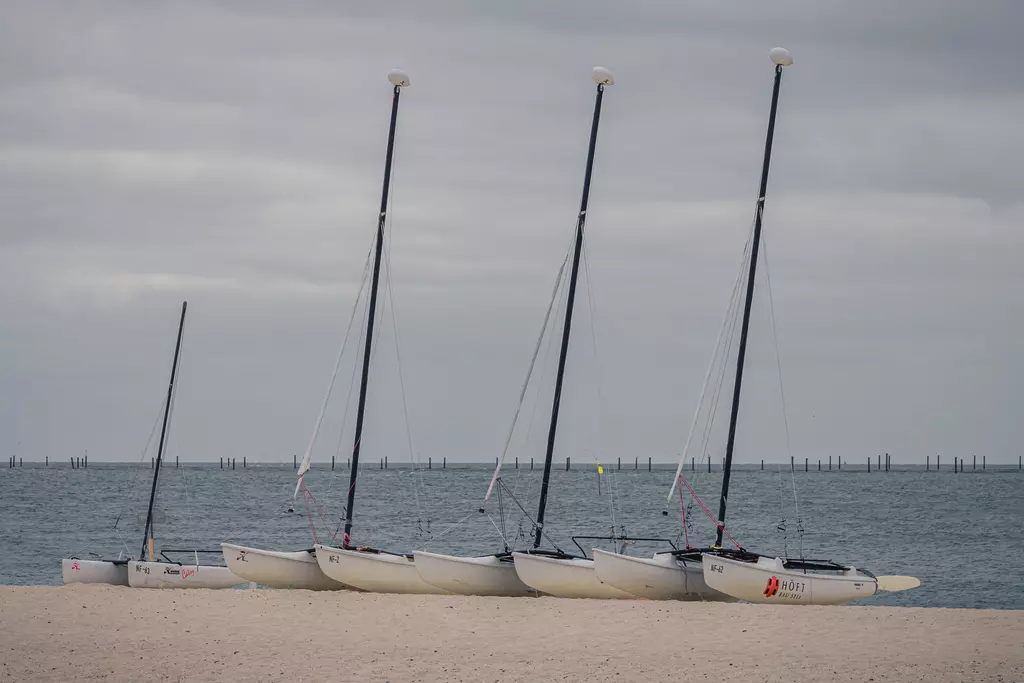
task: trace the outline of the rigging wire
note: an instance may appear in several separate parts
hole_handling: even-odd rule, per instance
[[[161,395],[156,416],[145,444],[140,454],[138,464],[141,466],[150,449],[157,427],[160,423],[166,398],[162,393]],[[130,558],[130,551],[118,525],[125,511],[128,507],[128,503],[122,503],[112,527],[121,542],[123,548],[119,553],[119,560],[123,554],[127,554]],[[143,470],[139,467],[132,476],[128,478],[118,493],[118,500],[126,500],[126,490],[136,490],[138,481]]]
[[[413,444],[413,438],[400,352],[399,335],[396,317],[397,313],[394,291],[394,280],[392,276],[391,253],[391,244],[394,234],[394,208],[396,195],[395,186],[396,173],[392,170],[389,195],[389,208],[387,217],[388,227],[386,235],[384,254],[387,290],[390,309],[402,403],[408,449],[412,471],[415,502],[418,512],[427,519],[428,529],[430,525],[430,512],[426,507],[424,502],[428,497],[423,477],[423,470],[420,458]]]
[[[720,326],[711,357],[702,385],[700,395],[685,444],[670,491],[666,499],[666,505],[671,501],[687,458],[694,433],[700,417],[709,381],[719,356],[719,352],[726,329],[735,326],[734,310],[742,276],[749,252],[750,240],[748,239],[743,252],[743,257],[731,290],[730,302],[725,315]]]
[[[780,512],[781,520],[775,529],[782,534],[783,542],[783,552],[782,557],[788,557],[788,537],[783,493],[784,487],[781,469],[781,465],[777,466],[778,475]]]
[[[769,310],[772,329],[772,336],[775,353],[781,403],[782,407],[787,449],[792,464],[792,452],[790,430],[788,422],[788,412],[786,404],[782,372],[772,291],[767,246],[767,239],[763,237],[762,241],[765,277],[769,306]],[[800,558],[804,556],[802,543],[804,531],[800,514],[795,473],[794,469],[791,465],[791,478],[795,511],[797,519],[797,526]]]
[[[518,403],[507,435],[502,453],[484,499],[484,503],[489,499],[495,481],[499,478],[501,466],[506,458],[513,435],[535,366],[538,355],[550,320],[552,309],[554,307],[563,277],[565,267],[568,261],[569,253],[568,250],[558,270],[548,307],[544,317],[540,333],[537,339],[525,379],[522,385]]]
[[[365,286],[370,265],[370,253],[368,251],[359,288],[341,345],[338,351],[324,399],[307,448],[297,475],[299,479],[293,496],[293,500],[298,494],[303,476],[309,468],[313,451],[334,387],[358,308],[358,304]]]
[[[582,250],[589,315],[592,348],[594,360],[594,370],[593,374],[598,398],[597,433],[599,445],[604,443],[602,432],[603,418],[607,414],[603,397],[601,377],[596,337],[595,309],[591,274],[589,266],[588,245],[584,240]],[[617,540],[615,529],[617,523],[616,516],[616,501],[613,490],[609,488],[609,511],[612,528],[612,534],[613,540]],[[591,456],[598,469],[598,483],[600,486],[600,478],[603,468],[599,459],[594,457],[591,451]],[[602,458],[604,454],[598,453]]]
[[[407,398],[402,367],[395,310],[396,310],[390,258],[390,247],[386,244],[385,251],[385,257],[388,297],[391,303],[390,310],[395,346],[397,366],[402,399],[402,404],[406,430],[407,444],[414,477],[413,489],[416,506],[421,515],[429,517],[421,501],[421,493],[425,497],[426,493],[422,479],[418,457],[414,451],[413,442],[407,404]]]

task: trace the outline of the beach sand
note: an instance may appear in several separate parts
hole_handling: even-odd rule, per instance
[[[390,595],[259,590],[150,590],[82,585],[69,587],[0,587],[0,681],[54,680],[289,681],[880,681],[1024,681],[1024,611],[925,609],[874,607],[775,607],[758,605]]]

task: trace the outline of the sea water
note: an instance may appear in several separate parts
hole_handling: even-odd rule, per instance
[[[761,553],[837,560],[881,574],[907,574],[922,579],[920,589],[880,595],[857,604],[1024,609],[1024,475],[1014,467],[961,472],[908,469],[896,471],[817,471],[816,461],[809,472],[787,466],[743,467],[733,472],[726,527],[744,547]],[[0,470],[0,584],[59,584],[61,557],[139,556],[153,472],[148,462],[143,465],[90,464],[88,468],[34,465]],[[505,465],[501,493],[482,503],[494,466],[450,464],[430,470],[392,463],[383,471],[375,461],[361,468],[356,493],[353,543],[406,553],[418,548],[457,554],[483,554],[528,545],[539,492],[541,467]],[[156,548],[218,550],[222,541],[280,550],[311,548],[314,541],[337,543],[350,474],[346,468],[317,465],[305,476],[310,495],[292,500],[296,479],[292,466],[236,464],[236,469],[205,465],[164,466],[160,476],[154,524]],[[592,463],[565,471],[564,462],[553,468],[545,522],[546,544],[579,554],[573,535],[651,537],[665,541],[627,543],[626,553],[648,557],[653,551],[685,544],[683,513],[691,545],[708,545],[715,528],[686,490],[666,501],[675,468],[657,466],[648,473],[644,457],[640,468],[608,466],[601,475]],[[711,512],[717,514],[722,474],[688,469],[683,473]],[[579,540],[584,550],[614,547],[611,541]],[[194,556],[176,553],[174,559],[192,563]],[[214,554],[199,560],[221,564],[222,559]]]

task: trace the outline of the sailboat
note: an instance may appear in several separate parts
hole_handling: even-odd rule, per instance
[[[314,547],[315,558],[321,571],[330,579],[353,588],[374,592],[428,594],[442,594],[447,592],[422,580],[416,571],[413,556],[353,545],[351,539],[368,381],[373,344],[373,332],[376,310],[381,263],[398,111],[401,90],[410,85],[409,76],[398,70],[389,73],[389,80],[393,87],[392,105],[383,184],[376,236],[362,368],[345,517],[341,548],[317,543]]]
[[[261,585],[277,588],[320,590],[331,590],[362,587],[338,579],[339,573],[333,565],[339,564],[337,549],[315,543],[313,548],[295,551],[273,551],[229,543],[221,543],[225,561],[238,574]],[[410,77],[403,71],[394,68],[387,77],[393,88],[393,97],[381,205],[376,236],[365,349],[356,427],[355,444],[352,457],[344,549],[349,547],[347,541],[351,528],[351,512],[354,501],[354,487],[357,475],[373,330],[375,319],[382,248],[399,100],[401,89],[410,86]],[[304,487],[304,475],[309,471],[313,447],[331,393],[332,379],[309,444],[297,472],[298,480],[293,498]],[[319,560],[319,552],[328,553],[335,559],[328,562],[332,571],[325,571]],[[343,343],[335,367],[335,375],[345,347]],[[413,570],[414,585],[421,583]],[[403,566],[395,562],[399,572]],[[401,559],[411,566],[411,560]],[[427,591],[433,592],[432,587],[426,586]],[[356,572],[355,580],[359,583],[359,576]]]
[[[634,596],[601,584],[594,575],[592,561],[585,557],[575,557],[558,550],[550,551],[539,548],[544,537],[543,529],[563,380],[591,181],[603,95],[606,87],[615,83],[612,74],[604,67],[595,67],[591,73],[597,88],[586,166],[582,199],[577,222],[572,264],[543,474],[532,550],[514,552],[506,546],[504,552],[480,557],[462,557],[424,552],[414,552],[417,571],[424,580],[449,592],[476,595],[530,595],[538,593],[564,597],[626,598]],[[499,460],[487,494],[499,481],[501,464]]]
[[[753,233],[751,238],[743,314],[741,325],[719,510],[717,518],[712,515],[681,476],[682,460],[672,487],[683,483],[717,527],[716,543],[710,548],[692,548],[657,554],[650,560],[626,557],[595,551],[595,560],[600,578],[610,584],[644,597],[666,599],[688,599],[718,595],[751,602],[782,604],[834,605],[873,595],[879,590],[898,591],[916,587],[920,582],[915,577],[877,576],[865,570],[827,560],[797,559],[765,556],[747,550],[726,531],[725,521],[753,293],[782,71],[793,63],[791,55],[784,48],[773,48],[769,54],[775,68],[774,84]],[[734,549],[723,548],[725,536],[735,545]]]
[[[156,493],[168,429],[187,307],[187,302],[183,302],[163,417],[160,439],[156,458],[140,557],[148,556],[148,561],[126,559],[110,560],[86,560],[75,558],[62,559],[63,583],[98,583],[150,588],[229,588],[246,582],[224,566],[200,565],[198,556],[201,551],[195,550],[180,551],[168,549],[161,552],[162,561],[154,561],[154,539],[152,534]],[[195,564],[184,564],[170,559],[166,553],[191,553],[195,559]]]

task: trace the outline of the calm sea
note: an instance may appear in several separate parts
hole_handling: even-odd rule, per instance
[[[788,553],[815,558],[830,558],[883,574],[910,574],[923,580],[918,590],[876,596],[862,604],[1024,609],[1024,475],[1016,467],[954,474],[951,469],[935,470],[796,472],[799,519],[794,505],[793,480],[787,468],[766,465],[765,471],[743,468],[733,474],[727,529],[747,548],[764,553]],[[59,584],[61,557],[138,555],[152,475],[150,466],[90,464],[89,469],[36,465],[0,470],[0,584]],[[478,512],[493,468],[483,465],[436,467],[430,471],[394,464],[382,471],[375,462],[360,473],[353,541],[401,552],[421,548],[457,553],[486,553],[502,549],[502,535],[513,545],[523,546],[531,528],[515,501],[534,515],[541,471],[507,466],[502,478],[509,489]],[[296,478],[292,466],[242,466],[232,470],[207,465],[169,466],[161,471],[155,530],[158,548],[218,549],[222,540],[277,549],[310,548],[313,536],[302,495],[290,507]],[[553,471],[546,525],[547,534],[563,550],[575,550],[572,535],[608,536],[613,528],[630,536],[664,538],[680,544],[682,509],[677,495],[665,505],[674,470],[665,468],[597,472],[593,464],[564,471],[564,463]],[[342,510],[349,474],[346,469],[317,466],[305,477],[316,502],[309,502],[318,541],[330,542]],[[721,473],[685,473],[710,510],[716,512]],[[686,496],[693,545],[709,543],[713,530],[707,518]],[[656,545],[639,542],[628,547],[629,554],[649,555]],[[580,541],[587,550],[608,543]]]

